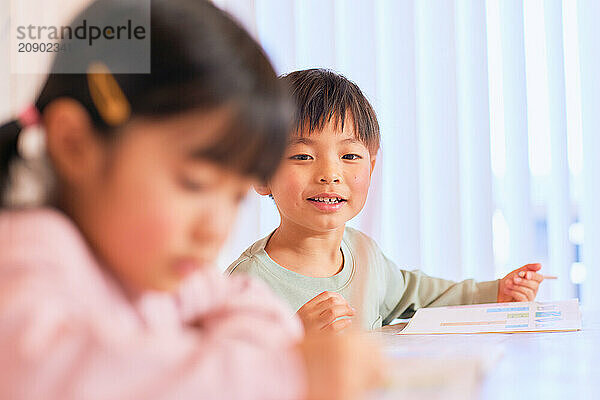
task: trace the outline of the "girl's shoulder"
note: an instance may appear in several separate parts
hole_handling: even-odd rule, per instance
[[[8,224],[12,224],[12,227],[23,227],[31,225],[38,225],[42,227],[49,226],[57,227],[58,226],[69,229],[74,227],[74,225],[70,218],[57,209],[50,207],[37,207],[33,208],[25,208],[3,209],[0,213],[0,227],[4,227]]]
[[[100,265],[77,226],[69,217],[57,210],[49,208],[9,210],[0,211],[0,292],[7,289],[12,290],[15,295],[15,302],[22,302],[21,306],[33,304],[33,313],[49,304],[60,305],[54,308],[62,315],[72,319],[77,318],[105,331],[103,327],[129,326],[136,321],[132,316],[132,310],[119,287]]]
[[[59,211],[51,208],[33,208],[29,209],[3,210],[0,214],[0,265],[13,264],[26,265],[30,264],[61,265],[65,266],[72,263],[80,263],[84,260],[86,264],[94,263],[87,245],[82,235],[71,219]]]
[[[72,221],[63,213],[55,209],[47,207],[39,208],[8,209],[0,212],[0,246],[9,243],[17,246],[24,242],[42,244],[46,242],[63,243],[69,240],[81,240],[81,235]]]

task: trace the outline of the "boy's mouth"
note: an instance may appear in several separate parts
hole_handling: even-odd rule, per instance
[[[313,198],[308,198],[307,200],[320,203],[329,204],[335,204],[343,202],[347,201],[346,200],[340,197],[311,197]]]
[[[343,205],[347,200],[336,194],[332,194],[325,193],[310,197],[306,199],[313,204],[316,208],[322,212],[330,213],[338,211]]]

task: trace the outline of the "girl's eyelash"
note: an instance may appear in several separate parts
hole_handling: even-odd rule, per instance
[[[195,191],[200,191],[204,190],[207,186],[206,184],[201,182],[195,181],[186,177],[183,177],[179,179],[180,183],[186,190]]]
[[[297,160],[305,161],[311,159],[309,158],[313,158],[310,155],[306,154],[298,154],[291,157],[290,158],[290,159]]]
[[[241,192],[243,193],[238,193],[235,198],[236,204],[243,202],[247,195],[247,192]]]

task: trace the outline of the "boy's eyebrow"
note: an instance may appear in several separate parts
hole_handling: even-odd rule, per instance
[[[308,138],[304,137],[295,137],[291,139],[290,139],[287,145],[302,144],[310,145],[314,144],[314,141]],[[348,138],[346,139],[340,140],[339,144],[340,143],[361,143],[358,139],[354,138]]]
[[[340,143],[362,143],[359,140],[353,137],[354,138],[348,138],[340,141]]]
[[[289,140],[288,145],[303,144],[310,145],[314,143],[314,141],[308,138],[304,137],[294,137]]]

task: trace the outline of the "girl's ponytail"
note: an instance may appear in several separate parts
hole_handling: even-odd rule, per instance
[[[10,166],[13,160],[15,160],[18,156],[18,145],[19,133],[21,132],[22,128],[20,124],[17,120],[14,120],[1,126],[0,127],[0,205],[4,205],[2,200],[9,184]]]
[[[41,118],[38,110],[34,105],[30,105],[21,113],[17,119],[0,126],[0,207],[5,206],[6,194],[11,184],[10,179],[12,166],[18,159],[22,158],[21,151],[19,143],[22,130],[29,127],[34,126],[39,124]]]

